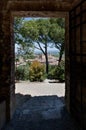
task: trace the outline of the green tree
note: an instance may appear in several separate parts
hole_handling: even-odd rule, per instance
[[[23,38],[24,34],[23,33],[25,32],[22,32],[22,27],[24,22],[24,18],[16,17],[15,16],[14,23],[14,38],[15,46],[17,46],[16,57],[19,58],[21,56],[24,60],[25,62],[27,58],[28,60],[29,57],[33,57],[33,45],[30,43],[28,43],[28,38],[27,40],[24,36]]]
[[[62,55],[64,54],[64,48],[65,34],[65,19],[63,18],[60,18],[56,19],[50,19],[51,25],[52,23],[50,34],[51,39],[55,45],[55,46],[59,51],[59,63],[60,63],[62,59]]]
[[[48,75],[48,67],[49,69],[48,64],[49,64],[48,61],[48,46],[55,46],[59,51],[59,61],[60,63],[64,50],[64,37],[65,31],[64,29],[65,23],[64,19],[58,18],[59,19],[55,18],[47,18],[41,19],[41,18],[39,19],[34,19],[27,21],[23,20],[21,27],[19,24],[20,29],[19,30],[19,36],[17,41],[18,41],[21,46],[22,46],[23,50],[25,49],[26,50],[28,45],[29,46],[30,46],[36,48],[42,51],[42,52],[45,56],[46,62],[46,72]],[[28,53],[31,51],[27,50],[27,54]]]
[[[51,41],[49,35],[50,24],[49,19],[39,19],[37,20],[33,20],[27,21],[25,22],[23,27],[22,30],[24,33],[25,31],[24,35],[27,39],[28,37],[29,42],[34,44],[34,47],[42,51],[42,52],[45,56],[46,62],[46,72],[48,75],[48,63],[49,65],[48,60],[48,46],[49,46]],[[35,44],[36,42],[36,46]]]

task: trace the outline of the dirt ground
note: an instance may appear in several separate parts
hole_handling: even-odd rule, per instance
[[[32,97],[35,96],[42,96],[53,95],[57,95],[59,97],[65,96],[65,83],[54,83],[56,82],[48,83],[51,81],[48,80],[43,81],[45,82],[33,82],[35,83],[27,81],[25,82],[20,82],[15,84],[16,86],[15,92],[18,93],[26,95],[27,94],[31,95]]]

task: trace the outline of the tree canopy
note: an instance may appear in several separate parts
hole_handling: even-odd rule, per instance
[[[52,24],[50,34],[51,39],[55,45],[55,46],[59,51],[59,62],[61,62],[62,56],[64,53],[64,49],[65,35],[65,19],[63,18],[58,18],[56,19],[50,19],[50,21]]]
[[[64,51],[64,37],[65,31],[64,26],[65,28],[65,22],[63,18],[40,18],[38,19],[33,19],[26,21],[24,19],[20,27],[20,23],[18,29],[18,37],[16,34],[16,43],[20,44],[22,46],[23,50],[28,47],[30,50],[30,47],[33,47],[38,49],[42,51],[42,52],[45,56],[46,62],[46,73],[48,73],[48,46],[55,46],[59,51],[59,62],[61,61],[62,55]],[[26,51],[29,52],[29,50]],[[19,23],[19,21],[17,22]],[[21,23],[21,20],[20,21]]]
[[[14,41],[16,46],[17,46],[16,56],[17,60],[19,56],[22,56],[24,60],[25,60],[30,57],[33,57],[33,44],[29,43],[27,42],[29,42],[27,38],[26,40],[26,36],[25,38],[23,33],[25,32],[22,32],[22,28],[24,23],[24,18],[16,17],[15,16],[14,23]]]

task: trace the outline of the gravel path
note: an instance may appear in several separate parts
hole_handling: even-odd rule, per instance
[[[24,82],[16,83],[16,93],[20,93],[26,95],[24,94],[28,94],[32,96],[37,96],[52,95],[57,95],[58,97],[65,96],[65,83],[49,83],[48,80],[45,80],[45,82],[37,83],[38,82],[33,83],[29,82]]]

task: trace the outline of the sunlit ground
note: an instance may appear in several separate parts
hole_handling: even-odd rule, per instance
[[[65,96],[65,83],[49,83],[46,79],[45,82],[33,82],[35,83],[27,81],[26,81],[14,84],[16,85],[16,90],[15,91],[16,93],[20,93],[25,95],[28,94],[32,96],[42,96],[46,95],[44,96],[51,95],[57,95],[59,97]]]

